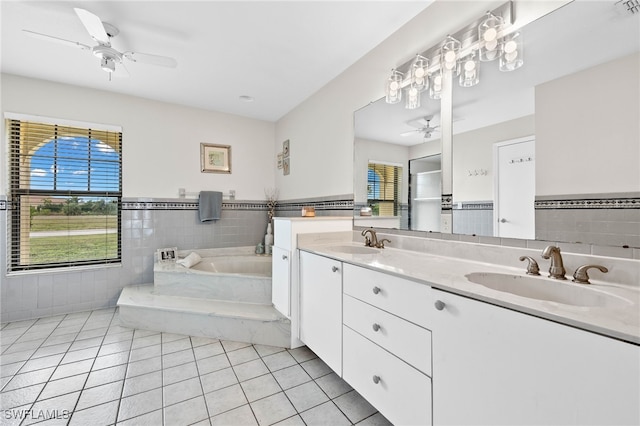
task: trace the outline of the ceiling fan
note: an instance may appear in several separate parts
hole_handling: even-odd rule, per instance
[[[406,124],[414,125],[414,123],[421,124],[423,125],[419,128],[401,133],[400,136],[408,136],[417,133],[422,133],[424,139],[429,139],[436,130],[440,127],[439,125],[435,126],[431,126],[430,121],[434,118],[431,116],[427,116],[417,120],[410,121]]]
[[[89,34],[98,44],[92,47],[76,41],[72,41],[49,35],[23,29],[24,32],[34,37],[90,51],[95,56],[100,59],[100,65],[103,70],[110,74],[129,76],[122,59],[126,59],[131,61],[172,68],[176,68],[177,64],[175,59],[169,57],[143,53],[130,51],[121,52],[115,49],[111,45],[111,39],[119,34],[118,28],[106,22],[102,22],[100,18],[94,14],[84,9],[78,8],[74,8],[74,10]]]

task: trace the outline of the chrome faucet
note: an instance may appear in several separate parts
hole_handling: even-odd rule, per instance
[[[376,232],[373,228],[370,228],[362,231],[361,235],[365,237],[365,246],[370,247],[381,248],[385,248],[384,242],[392,242],[387,239],[383,239],[379,242],[378,240]],[[370,234],[370,239],[367,235],[367,233]]]
[[[563,265],[563,261],[559,247],[549,245],[543,250],[542,254],[542,258],[547,259],[551,259],[549,271],[549,277],[556,279],[562,280],[566,280],[565,273],[566,275],[566,271]]]

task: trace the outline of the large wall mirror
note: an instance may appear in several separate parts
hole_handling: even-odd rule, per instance
[[[640,247],[640,17],[640,13],[633,14],[616,2],[576,0],[523,27],[524,66],[512,72],[500,72],[494,62],[481,63],[479,85],[463,88],[454,81],[452,162],[453,202],[453,233],[471,235],[586,243],[607,246]],[[440,136],[440,101],[432,99],[423,91],[419,109],[407,110],[404,104],[386,104],[383,98],[355,111],[354,225],[440,232],[439,175],[442,155]],[[384,163],[398,166],[401,170],[395,182],[396,207],[386,216],[370,216],[371,190],[370,163]]]

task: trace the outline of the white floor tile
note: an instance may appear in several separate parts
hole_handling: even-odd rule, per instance
[[[207,408],[205,404],[205,400],[203,396],[200,396],[195,398],[184,401],[174,405],[168,406],[164,408],[164,421],[165,425],[190,425],[208,418]]]
[[[283,392],[264,398],[250,404],[258,421],[259,425],[270,425],[290,417],[296,414],[296,410],[291,404]]]
[[[290,350],[277,347],[143,330],[135,330],[120,326],[114,308],[15,323],[0,324],[2,344],[0,394],[2,409],[11,408],[49,410],[51,418],[28,419],[23,425],[41,421],[43,425],[126,425],[130,426],[189,425],[193,426],[274,424],[287,425],[387,425],[391,424],[311,351],[306,346]],[[3,419],[2,425],[21,424],[21,419]]]
[[[203,390],[206,393],[212,392],[238,383],[236,376],[232,368],[231,367],[216,371],[206,374],[201,374],[200,378]]]
[[[67,377],[59,380],[49,381],[37,399],[46,399],[82,390],[88,376],[88,373],[84,373],[79,375]]]
[[[68,425],[70,426],[84,426],[88,425],[97,426],[107,426],[115,423],[118,410],[119,402],[118,400],[81,410],[75,410]]]
[[[335,399],[334,402],[349,419],[351,422],[356,423],[370,416],[376,412],[376,409],[370,404],[359,394],[355,390],[347,393]]]
[[[246,404],[248,402],[240,386],[241,385],[234,385],[216,391],[205,394],[206,403],[211,417]]]
[[[127,378],[124,383],[123,397],[129,396],[148,391],[149,390],[162,387],[163,382],[162,371],[157,371],[138,376]]]
[[[162,388],[158,388],[149,391],[121,399],[118,416],[118,421],[124,420],[139,416],[143,414],[149,413],[162,408]]]
[[[201,385],[200,380],[197,376],[193,378],[166,386],[163,387],[163,402],[164,406],[168,406],[203,395],[203,389]]]
[[[249,402],[252,402],[257,400],[274,394],[283,391],[275,379],[271,374],[267,374],[242,382],[241,386]]]
[[[313,408],[300,414],[307,426],[332,426],[351,425],[350,421],[344,415],[336,406],[334,403],[330,401]]]
[[[77,407],[76,409],[80,410],[105,403],[120,399],[122,394],[123,381],[118,381],[83,390],[80,396]]]
[[[261,359],[258,359],[234,366],[233,368],[240,382],[269,373],[269,370]]]
[[[211,417],[211,426],[249,426],[258,425],[257,421],[249,405],[247,404],[221,414]]]

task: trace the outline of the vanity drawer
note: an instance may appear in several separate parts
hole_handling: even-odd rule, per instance
[[[421,326],[430,329],[432,322],[431,318],[434,312],[432,290],[429,286],[394,276],[351,265],[345,264],[343,270],[343,291],[347,294]]]
[[[369,402],[394,424],[403,425],[430,425],[432,421],[432,413],[431,379],[346,326],[343,326],[343,376],[346,381]]]
[[[348,295],[343,296],[343,320],[344,324],[429,376],[431,376],[431,332],[428,330],[381,310]]]

